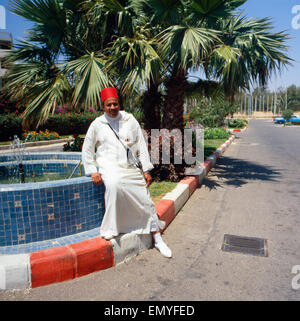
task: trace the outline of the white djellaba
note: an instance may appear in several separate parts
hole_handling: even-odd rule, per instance
[[[128,146],[134,154],[141,161],[143,172],[150,171],[153,167],[150,158],[145,140],[140,126],[134,116],[124,111],[120,111],[118,116],[114,118],[109,117],[106,113],[93,121],[90,126],[85,137],[82,150],[82,160],[85,171],[85,175],[89,176],[94,173],[99,172],[105,185],[105,214],[100,229],[100,236],[108,240],[122,233],[149,234],[153,232],[154,245],[164,257],[172,257],[172,252],[164,242],[159,231],[165,227],[165,222],[160,220],[157,215],[153,201],[151,199],[149,191],[146,186],[145,180],[140,170],[133,165],[128,158],[126,151],[123,145]],[[117,132],[121,143],[111,129],[112,128]],[[108,127],[108,122],[111,126],[113,128]],[[96,154],[95,147],[97,148]]]

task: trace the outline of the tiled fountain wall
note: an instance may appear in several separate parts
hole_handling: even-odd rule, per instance
[[[16,245],[58,238],[90,230],[100,226],[103,218],[105,208],[104,201],[104,185],[96,186],[89,177],[82,176],[82,177],[53,181],[35,183],[15,184],[0,184],[0,246],[7,246]],[[59,172],[73,169],[81,158],[81,153],[44,153],[32,154],[24,155],[24,166],[28,161],[43,168],[50,168]],[[8,166],[12,158],[8,155],[0,155],[0,167],[4,165]]]

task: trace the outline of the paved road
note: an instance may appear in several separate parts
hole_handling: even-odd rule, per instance
[[[299,214],[300,202],[300,172],[299,168],[300,156],[299,142],[300,138],[300,128],[291,128],[277,127],[269,120],[252,120],[247,131],[240,134],[205,180],[201,188],[197,189],[178,215],[165,232],[164,238],[171,247],[175,256],[171,259],[164,259],[154,248],[118,266],[70,281],[29,290],[0,292],[0,300],[184,300],[300,300],[300,290],[292,289],[291,282],[295,275],[291,273],[293,265],[300,265],[300,218]],[[222,251],[221,247],[224,234],[266,238],[268,242],[269,257],[262,257]]]

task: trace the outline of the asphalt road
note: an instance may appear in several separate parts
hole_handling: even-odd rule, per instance
[[[172,249],[174,257],[170,259],[163,258],[156,249],[151,249],[125,263],[112,268],[59,284],[54,284],[34,289],[0,292],[0,300],[55,300],[99,300],[103,301],[138,300],[152,301],[161,300],[173,301],[216,300],[252,300],[300,300],[300,290],[292,289],[292,280],[297,275],[292,273],[293,266],[300,265],[300,218],[299,214],[300,202],[300,151],[299,147],[300,135],[300,128],[275,126],[271,120],[251,120],[247,131],[238,135],[236,139],[205,180],[202,186],[198,188],[165,232],[164,239]],[[221,250],[224,234],[263,238],[268,240],[268,258],[232,252],[225,252]],[[297,285],[297,278],[293,281]]]

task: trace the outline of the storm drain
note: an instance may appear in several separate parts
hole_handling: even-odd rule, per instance
[[[233,235],[225,234],[222,246],[222,250],[224,251],[231,252],[237,252],[245,254],[249,254],[253,255],[266,257],[268,256],[267,241],[266,239],[250,237],[237,236]]]

